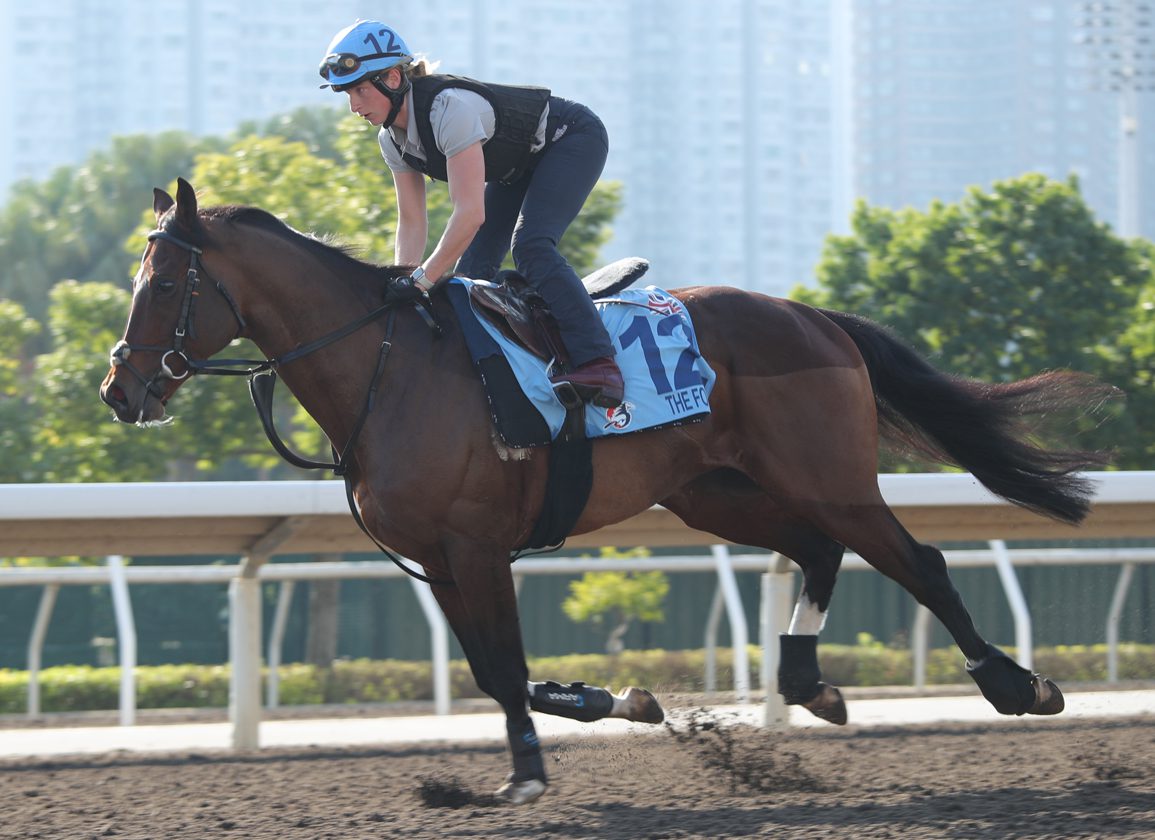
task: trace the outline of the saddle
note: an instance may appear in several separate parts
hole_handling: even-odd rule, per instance
[[[497,276],[493,286],[474,285],[470,287],[470,295],[477,311],[505,336],[546,362],[553,362],[556,368],[570,368],[570,363],[555,320],[544,300],[517,271],[503,270]],[[583,284],[590,296],[596,299],[613,294],[631,285],[648,271],[649,262],[641,258],[632,257],[619,260],[600,269],[583,278]]]

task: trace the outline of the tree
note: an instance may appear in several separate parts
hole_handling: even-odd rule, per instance
[[[669,581],[663,572],[586,572],[581,579],[569,583],[570,595],[563,603],[563,610],[570,619],[576,622],[610,623],[612,627],[606,641],[606,652],[612,655],[620,654],[624,649],[624,636],[633,621],[654,622],[664,621],[662,603],[669,591]],[[643,547],[624,552],[618,552],[611,548],[603,548],[600,556],[619,558],[649,556],[649,551]]]
[[[32,317],[41,320],[46,312],[50,287],[66,277],[83,281],[111,281],[124,277],[123,243],[140,219],[141,208],[152,205],[152,188],[189,171],[196,153],[223,145],[220,140],[195,138],[176,131],[156,135],[113,138],[110,149],[96,151],[80,167],[60,167],[44,182],[22,181],[13,187],[9,201],[0,212],[0,296],[20,302]]]
[[[97,399],[97,389],[108,367],[108,353],[120,336],[129,301],[129,292],[110,284],[67,281],[54,286],[50,295],[49,329],[53,350],[36,358],[34,399],[37,419],[30,452],[39,480],[64,482],[83,481],[150,480],[162,478],[170,444],[168,428],[146,436],[110,422],[110,411]]]
[[[1155,280],[1147,283],[1140,292],[1126,326],[1120,335],[1118,345],[1122,358],[1121,365],[1125,365],[1128,371],[1129,417],[1133,430],[1131,451],[1133,455],[1123,465],[1139,469],[1155,469],[1155,438],[1150,433],[1150,429],[1155,428]],[[1148,266],[1155,265],[1155,245],[1140,241],[1134,247],[1143,250]]]
[[[32,338],[40,332],[40,325],[26,314],[22,306],[13,301],[0,300],[0,482],[20,482],[29,480],[34,473],[30,464],[29,455],[32,451],[31,440],[34,415],[31,402],[30,384],[32,361],[26,349]]]
[[[1131,408],[1111,407],[1117,420],[1096,431],[1090,418],[1081,421],[1092,443],[1109,446],[1126,440],[1119,463],[1134,465],[1139,454],[1137,418],[1149,411],[1147,395],[1134,392],[1135,348],[1118,339],[1132,323],[1139,294],[1153,282],[1151,251],[1116,238],[1105,224],[1096,221],[1080,195],[1075,179],[1059,182],[1032,174],[996,183],[988,193],[973,187],[958,204],[934,203],[928,211],[876,209],[860,202],[853,215],[853,234],[828,238],[818,270],[818,289],[794,291],[796,297],[810,303],[859,313],[888,325],[941,368],[954,373],[995,381],[1020,379],[1046,369],[1068,368],[1093,374],[1131,392]]]
[[[341,112],[337,108],[301,106],[290,112],[261,121],[246,121],[241,123],[233,133],[234,140],[250,136],[269,137],[279,137],[287,141],[304,143],[312,155],[339,162],[341,157],[336,145],[338,137]]]

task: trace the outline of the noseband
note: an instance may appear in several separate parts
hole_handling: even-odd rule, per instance
[[[162,384],[165,380],[180,381],[196,373],[247,375],[251,371],[225,370],[220,368],[220,363],[190,359],[185,352],[185,337],[195,337],[194,312],[202,268],[200,261],[201,248],[162,230],[154,230],[148,236],[149,241],[162,240],[178,246],[189,252],[190,258],[183,297],[171,346],[157,345],[133,345],[122,339],[111,351],[110,362],[113,367],[122,367],[127,370],[144,385],[148,394],[159,400],[163,398],[164,389]],[[152,377],[147,377],[128,360],[133,351],[149,351],[162,353],[158,368]],[[234,299],[220,282],[216,281],[214,286],[228,304],[239,326],[234,339],[244,332],[246,324]],[[175,356],[184,365],[184,371],[178,374],[171,367],[170,358]],[[226,364],[238,360],[223,360]]]

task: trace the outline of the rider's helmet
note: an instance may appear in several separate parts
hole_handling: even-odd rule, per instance
[[[403,39],[390,27],[378,21],[370,20],[358,20],[353,24],[339,31],[330,42],[327,52],[319,67],[320,74],[327,82],[320,87],[330,87],[335,91],[342,91],[368,77],[372,80],[381,73],[395,66],[404,66],[412,63],[413,57]]]

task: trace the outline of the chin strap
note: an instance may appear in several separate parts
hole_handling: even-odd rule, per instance
[[[402,84],[396,89],[391,89],[386,86],[380,74],[373,75],[368,79],[375,88],[390,100],[391,104],[390,111],[380,128],[390,128],[395,121],[404,102],[406,96],[412,85],[410,79],[402,71]]]

